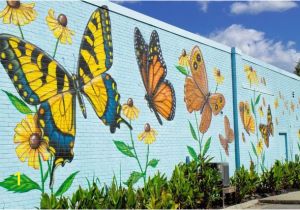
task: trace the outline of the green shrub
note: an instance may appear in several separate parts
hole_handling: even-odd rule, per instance
[[[237,202],[241,202],[246,196],[252,196],[256,191],[257,187],[259,184],[259,177],[257,173],[255,172],[254,167],[251,163],[250,171],[249,171],[243,166],[238,170],[235,173],[233,177],[231,177],[231,184],[235,186],[236,186],[236,198]]]
[[[164,174],[158,173],[151,178],[149,177],[144,186],[134,189],[132,185],[124,187],[117,183],[115,176],[110,186],[101,185],[93,180],[91,185],[88,181],[89,186],[86,190],[80,187],[69,197],[55,197],[54,195],[42,194],[40,204],[40,208],[45,209],[137,209],[160,209],[181,208],[186,209],[215,208],[220,206],[222,188],[220,175],[217,169],[213,168],[210,162],[213,158],[205,158],[201,157],[198,161],[193,161],[188,164],[179,163],[175,168],[169,181]],[[279,192],[283,190],[300,188],[300,162],[298,157],[294,162],[283,162],[277,161],[269,170],[265,168],[260,176],[256,173],[254,164],[252,163],[248,171],[243,165],[231,178],[231,184],[237,187],[236,201],[240,202],[247,197],[252,196],[256,193],[261,194]]]
[[[180,206],[177,207],[184,209],[199,208],[203,200],[204,196],[204,192],[201,190],[199,182],[199,177],[197,172],[199,167],[197,165],[194,161],[189,164],[180,164],[176,166],[169,183],[169,186],[173,196],[174,201]]]

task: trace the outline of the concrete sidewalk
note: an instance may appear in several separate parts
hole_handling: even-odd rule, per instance
[[[259,200],[260,203],[278,204],[300,204],[300,191],[295,191],[297,192],[292,192],[279,195],[275,196],[272,196],[265,198]]]

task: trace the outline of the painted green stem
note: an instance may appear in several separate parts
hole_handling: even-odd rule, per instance
[[[200,157],[201,156],[202,148],[202,144],[203,134],[201,140],[200,138],[200,134],[198,126],[199,126],[198,123],[196,112],[194,112],[195,119],[196,123],[196,127],[198,135],[198,141],[200,153]]]
[[[59,42],[59,39],[57,39],[57,40],[54,51],[53,56],[53,58],[55,58],[58,46]]]
[[[138,164],[141,171],[141,173],[145,173],[144,172],[142,168],[141,164],[136,151],[134,142],[133,138],[132,131],[133,130],[129,129],[130,133],[130,137],[132,146],[134,152],[135,158],[136,159]],[[144,182],[146,182],[145,175],[144,177]],[[131,126],[131,119],[129,123],[130,123]]]
[[[215,90],[215,94],[216,93],[218,89],[218,85],[217,83]]]
[[[52,155],[51,154],[50,160],[47,161],[48,169],[48,173],[51,174],[52,168],[52,163],[53,163],[52,159]],[[53,186],[48,187],[50,188],[51,192],[52,195],[53,193]]]
[[[21,36],[22,39],[24,39],[24,35],[20,25],[18,23],[18,26]]]
[[[38,155],[40,168],[41,180],[42,186],[42,190],[41,188],[42,192],[43,194],[44,192],[44,180],[45,182],[43,175],[43,168],[41,158],[39,153]]]
[[[149,160],[149,149],[150,145],[148,143],[147,148],[146,164],[144,174],[144,179],[148,178],[147,177],[148,162]]]

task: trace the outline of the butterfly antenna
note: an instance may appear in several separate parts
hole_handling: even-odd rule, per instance
[[[120,117],[121,121],[119,122],[126,124],[129,129],[132,130],[133,128],[132,127],[125,119],[121,118]]]

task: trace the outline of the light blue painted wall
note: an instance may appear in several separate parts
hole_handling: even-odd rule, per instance
[[[110,12],[114,55],[113,65],[109,72],[117,83],[122,105],[129,97],[133,98],[136,106],[140,109],[140,118],[133,123],[134,129],[133,133],[135,137],[142,131],[145,123],[149,122],[158,132],[157,140],[151,147],[150,157],[161,159],[156,169],[170,176],[175,165],[184,160],[188,153],[186,148],[187,144],[197,148],[197,144],[192,139],[189,129],[188,120],[194,122],[194,115],[187,112],[184,100],[184,77],[175,68],[182,49],[191,50],[194,45],[199,45],[201,49],[205,60],[210,90],[215,89],[215,82],[213,76],[213,68],[216,67],[220,69],[225,78],[224,84],[218,88],[218,92],[224,94],[226,102],[222,115],[214,116],[209,130],[205,135],[204,140],[212,135],[212,142],[208,155],[215,156],[214,161],[221,161],[221,152],[223,161],[229,162],[231,176],[235,169],[235,152],[234,144],[230,144],[229,150],[230,156],[226,157],[219,140],[219,133],[224,134],[223,116],[227,114],[233,128],[232,85],[231,48],[150,18],[111,3],[107,2]],[[114,134],[110,134],[109,128],[103,125],[95,114],[90,105],[86,102],[88,117],[85,121],[77,106],[76,120],[77,124],[77,131],[74,150],[75,156],[72,162],[58,168],[55,173],[55,185],[56,189],[70,173],[79,170],[73,185],[67,194],[71,194],[79,185],[86,186],[86,177],[91,178],[95,175],[103,182],[110,183],[114,172],[118,177],[120,164],[122,169],[122,180],[125,181],[132,170],[137,170],[137,163],[132,159],[126,158],[116,150],[112,140],[124,140],[129,143],[129,131],[124,125]],[[153,113],[151,113],[144,98],[145,92],[138,69],[134,49],[134,27],[139,27],[147,43],[149,41],[152,30],[158,30],[162,51],[168,70],[167,79],[172,82],[175,89],[177,104],[175,118],[172,122],[165,121],[163,126],[159,125]],[[300,84],[299,80],[280,73],[276,68],[252,59],[242,55],[237,55],[237,101],[248,99],[252,95],[243,87],[247,83],[244,72],[244,65],[249,64],[262,76],[267,79],[267,86],[262,90],[271,94],[265,98],[272,106],[273,122],[277,116],[280,121],[279,125],[275,127],[275,136],[271,138],[267,156],[267,163],[269,167],[280,152],[283,139],[278,136],[278,132],[287,132],[290,146],[293,150],[293,154],[297,152],[297,132],[300,122],[293,119],[299,113],[299,109],[290,115],[280,116],[280,111],[274,109],[274,99],[280,90],[288,100],[291,100],[291,91],[295,90],[295,104],[300,96],[299,90]],[[56,58],[69,72],[75,72],[78,56],[79,47],[83,31],[90,16],[96,7],[93,5],[77,1],[53,2],[37,1],[35,8],[38,13],[38,19],[24,28],[25,39],[37,45],[51,55],[53,52],[56,41],[46,25],[45,19],[50,8],[54,9],[57,15],[63,12],[68,18],[68,26],[76,32],[72,45],[59,45],[58,52]],[[0,148],[1,157],[0,162],[1,167],[0,180],[19,171],[28,175],[38,183],[40,178],[39,171],[28,167],[26,163],[21,163],[15,153],[15,144],[13,143],[14,129],[16,125],[24,116],[15,110],[4,93],[0,93],[0,131],[1,135]],[[39,205],[40,192],[34,191],[22,194],[11,193],[0,187],[0,207],[7,208],[31,208]],[[2,66],[1,65],[0,70],[0,88],[18,95]],[[255,140],[247,137],[247,143],[240,142],[240,152],[241,164],[248,166],[249,162],[249,157],[248,153],[251,149],[249,142]],[[0,23],[0,33],[9,33],[19,36],[19,30],[14,26],[10,26]],[[136,142],[137,151],[141,156],[141,162],[145,161],[146,146],[141,142]],[[243,131],[239,116],[239,120],[240,136]],[[0,9],[4,8],[6,3],[1,0]],[[154,174],[156,170],[150,170],[150,175]],[[198,122],[200,117],[198,113]]]

